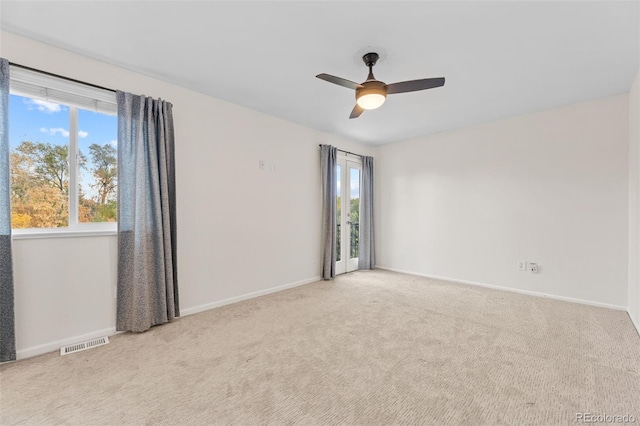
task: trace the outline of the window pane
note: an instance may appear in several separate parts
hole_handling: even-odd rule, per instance
[[[80,223],[95,222],[116,222],[117,208],[117,117],[93,111],[78,109],[78,168],[79,172],[78,219]]]
[[[68,164],[69,112],[68,107],[41,99],[10,95],[9,130],[11,181],[12,228],[51,228],[68,226],[69,172]]]
[[[359,232],[359,217],[360,173],[360,169],[350,168],[350,219],[351,223],[350,246],[350,259],[358,258]]]

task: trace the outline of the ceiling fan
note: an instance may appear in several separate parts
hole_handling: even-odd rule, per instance
[[[345,87],[356,90],[356,103],[349,117],[351,119],[359,117],[366,110],[375,109],[381,106],[385,101],[387,94],[403,93],[417,91],[439,87],[444,85],[445,81],[445,77],[437,78],[431,78],[407,81],[389,84],[383,82],[375,79],[372,70],[379,58],[378,54],[374,52],[366,53],[362,58],[365,64],[369,69],[367,80],[360,84],[349,80],[324,73],[316,75],[317,78]]]

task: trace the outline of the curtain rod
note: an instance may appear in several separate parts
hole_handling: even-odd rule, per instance
[[[27,70],[36,72],[50,76],[59,78],[76,83],[86,85],[91,87],[108,91],[116,93],[116,90],[98,85],[79,80],[57,74],[41,70],[27,66],[11,62],[9,62],[10,65]]]
[[[353,155],[361,157],[363,157],[363,155],[358,154],[343,150],[339,149],[336,148],[336,150],[344,153]],[[322,144],[319,144],[319,146],[322,146]]]

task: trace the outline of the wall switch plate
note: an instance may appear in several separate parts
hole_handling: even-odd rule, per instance
[[[265,170],[265,160],[259,160],[259,170]]]
[[[531,263],[529,264],[530,268],[530,271],[535,274],[539,273],[539,268],[537,264],[538,263]]]
[[[526,271],[527,269],[527,262],[525,261],[518,261],[518,265],[517,267],[519,271]]]

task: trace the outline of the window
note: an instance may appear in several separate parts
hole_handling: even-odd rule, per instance
[[[116,229],[117,199],[117,124],[115,93],[16,67],[11,67],[11,89],[9,115],[9,133],[11,180],[11,220],[15,235],[34,233],[59,233],[63,231],[112,231]]]

